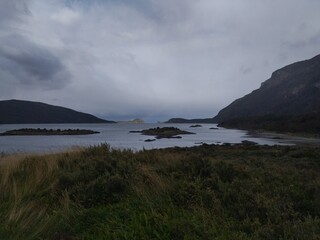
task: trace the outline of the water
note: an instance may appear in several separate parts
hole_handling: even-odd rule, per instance
[[[135,124],[120,123],[116,124],[30,124],[8,125],[0,125],[0,133],[4,132],[8,130],[24,128],[70,129],[86,129],[100,132],[100,134],[86,135],[60,136],[0,136],[0,153],[35,153],[54,152],[63,150],[77,146],[93,146],[106,143],[112,147],[121,149],[128,148],[135,150],[161,148],[171,147],[175,146],[186,147],[197,145],[203,143],[211,144],[234,143],[240,143],[245,140],[252,141],[262,145],[271,145],[280,144],[279,140],[262,138],[255,138],[248,135],[246,131],[220,128],[213,130],[209,128],[216,127],[216,124],[202,124],[202,127],[194,128],[190,128],[191,124]],[[129,131],[146,129],[156,127],[175,127],[197,134],[187,135],[182,135],[182,139],[162,139],[151,142],[145,142],[146,139],[153,139],[153,136],[145,136],[138,133],[129,133]]]

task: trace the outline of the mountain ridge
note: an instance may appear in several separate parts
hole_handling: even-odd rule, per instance
[[[311,129],[319,129],[318,122],[313,119],[319,119],[320,113],[320,54],[310,59],[296,62],[283,67],[273,72],[270,78],[261,83],[259,88],[244,96],[237,99],[223,109],[213,118],[199,119],[193,119],[173,118],[167,121],[169,123],[218,123],[223,127],[243,128],[244,129],[261,127],[271,129],[281,129],[278,127],[291,119],[291,127],[295,123],[307,127],[309,122],[307,116],[312,116]],[[294,130],[302,128],[295,126]]]
[[[0,101],[0,124],[33,124],[66,123],[114,123],[113,121],[105,120],[97,117],[90,114],[81,112],[68,108],[60,106],[56,106],[40,102],[29,101],[23,100],[12,99],[10,100],[4,100]]]
[[[241,98],[234,101],[229,105],[221,110],[213,119],[215,121],[220,123],[226,121],[239,118],[261,116],[273,114],[280,115],[291,115],[295,116],[304,114],[320,112],[320,54],[310,59],[297,62],[286,66],[273,72],[270,78],[262,83],[259,89],[255,90]]]

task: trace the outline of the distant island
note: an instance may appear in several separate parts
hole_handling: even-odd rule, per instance
[[[191,125],[190,128],[198,128],[203,126],[199,124],[193,124],[195,125]]]
[[[110,121],[98,118],[90,114],[80,112],[70,109],[64,107],[56,106],[51,105],[39,102],[35,102],[18,100],[7,100],[3,101],[0,101],[0,124],[37,124],[60,123],[115,123],[114,121]]]
[[[137,124],[141,124],[146,123],[141,119],[137,118],[132,120],[126,121],[118,121],[118,123],[128,123]]]
[[[40,135],[38,136],[49,135],[82,135],[97,134],[100,132],[90,130],[82,129],[68,129],[64,130],[56,129],[49,129],[43,128],[45,129],[36,128],[38,129],[30,128],[22,128],[24,129],[20,129],[10,130],[0,134],[0,136],[33,136]]]
[[[156,127],[158,128],[153,128],[147,129],[140,131],[129,131],[132,133],[140,133],[144,135],[150,136],[154,136],[157,138],[155,139],[170,138],[180,138],[182,137],[177,135],[190,134],[194,134],[194,133],[182,130],[178,129],[180,128],[170,127],[162,127],[164,128]]]

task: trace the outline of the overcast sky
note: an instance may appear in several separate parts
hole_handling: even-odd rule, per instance
[[[320,53],[320,0],[144,0],[0,0],[0,99],[20,99],[45,102],[87,112],[112,120],[129,119],[137,117],[150,121],[163,120],[172,117],[198,118],[215,116],[219,110],[238,98],[259,87],[261,83],[270,77],[273,71],[293,62],[308,59]]]

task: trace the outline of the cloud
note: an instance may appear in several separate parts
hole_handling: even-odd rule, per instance
[[[29,14],[29,11],[27,5],[29,1],[30,0],[24,0],[26,1],[20,0],[13,0],[7,1],[9,0],[4,0],[0,2],[0,26],[2,27],[6,26],[14,21],[22,20],[23,16]]]
[[[11,75],[18,82],[29,87],[35,88],[34,87],[46,89],[55,89],[64,87],[68,82],[68,73],[58,57],[57,57],[46,48],[42,47],[31,42],[22,36],[18,35],[11,35],[0,39],[0,77],[5,72]]]
[[[210,0],[161,0],[46,0],[3,0],[0,4],[0,76],[7,91],[6,96],[47,102],[74,108],[103,116],[128,117],[138,115],[146,118],[171,116],[192,117],[206,117],[213,116],[222,108],[235,99],[249,93],[270,77],[272,72],[290,63],[309,58],[319,54],[319,1],[284,0],[280,2],[276,0],[265,1],[238,0],[240,1]]]

